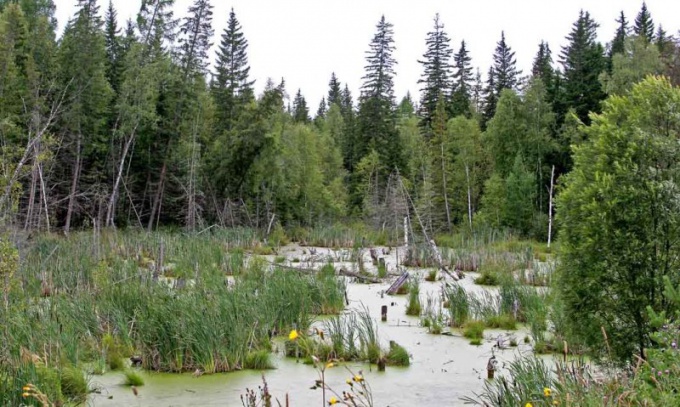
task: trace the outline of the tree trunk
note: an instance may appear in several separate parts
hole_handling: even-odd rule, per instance
[[[106,226],[114,227],[115,205],[121,180],[123,173],[125,161],[131,145],[135,137],[137,126],[136,124],[125,144],[120,160],[117,174],[116,178],[107,207],[106,222]]]
[[[155,219],[156,221],[157,214],[160,210],[160,202],[162,198],[163,191],[166,171],[167,167],[166,160],[164,160],[161,170],[159,181],[157,188],[148,223],[147,228],[149,232],[153,230]]]
[[[29,191],[29,200],[27,206],[26,213],[26,217],[25,221],[24,230],[32,229],[33,225],[33,216],[35,200],[36,187],[38,180],[38,167],[37,162],[38,158],[38,154],[34,152],[34,156],[33,158],[34,162],[33,167],[31,173],[31,183]]]
[[[448,197],[447,185],[445,164],[444,149],[444,144],[442,141],[441,146],[441,162],[442,172],[443,192],[445,203],[446,214],[447,220],[447,227],[449,232],[453,231],[452,230],[451,218]]]
[[[552,229],[553,219],[553,197],[554,183],[555,165],[552,166],[551,176],[549,196],[549,219],[548,230],[547,247],[550,248],[551,242]]]
[[[76,161],[74,169],[72,182],[70,190],[68,207],[66,217],[64,228],[64,233],[68,234],[70,230],[70,226],[71,220],[73,213],[76,200],[76,193],[78,189],[78,186],[81,168],[81,136],[79,133],[77,137],[76,148]]]
[[[469,172],[469,168],[467,164],[465,165],[466,175],[467,188],[468,208],[468,217],[470,230],[472,230],[473,226],[472,225],[472,215],[471,194],[471,190]]]

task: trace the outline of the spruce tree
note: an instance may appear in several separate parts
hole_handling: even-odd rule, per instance
[[[107,79],[114,91],[118,91],[120,84],[123,66],[123,46],[121,41],[120,30],[117,24],[117,13],[113,6],[112,0],[110,0],[105,17],[105,40],[107,59],[107,66],[106,71],[107,75]]]
[[[333,72],[330,79],[329,84],[329,88],[328,92],[327,101],[328,108],[334,104],[338,104],[340,107],[342,103],[342,92],[341,85],[336,76],[334,72]]]
[[[650,13],[648,10],[645,2],[643,2],[642,6],[640,11],[636,17],[633,28],[633,32],[638,36],[644,38],[648,42],[652,42],[654,39],[655,29],[653,21]]]
[[[149,56],[156,56],[163,51],[169,46],[173,44],[176,36],[176,30],[177,22],[173,17],[173,13],[172,8],[174,4],[174,0],[142,0],[140,10],[137,17],[137,25],[140,35],[140,40],[147,48]]]
[[[393,56],[394,49],[393,26],[382,16],[376,28],[376,32],[369,46],[367,53],[365,70],[359,103],[358,122],[358,128],[354,144],[355,148],[354,159],[358,167],[361,160],[370,155],[363,167],[378,165],[376,176],[378,183],[373,183],[373,188],[380,188],[387,180],[388,175],[396,168],[400,169],[404,167],[404,152],[400,145],[396,126],[395,103],[393,89],[394,68],[396,61]],[[361,208],[367,197],[359,186],[366,179],[361,179],[361,175],[357,174],[350,186],[351,201],[355,209]]]
[[[619,17],[616,21],[618,24],[617,30],[615,36],[610,45],[609,52],[609,57],[612,58],[614,54],[623,53],[625,49],[625,41],[628,36],[629,29],[627,20],[623,11],[621,11]]]
[[[451,72],[452,66],[450,62],[451,56],[453,52],[449,44],[450,39],[444,30],[444,26],[440,21],[438,12],[434,19],[434,27],[433,31],[428,32],[426,40],[427,51],[423,56],[423,60],[418,61],[423,67],[423,72],[418,83],[424,86],[420,89],[421,97],[419,109],[419,114],[421,118],[420,126],[426,129],[426,134],[430,133],[435,110],[440,96],[448,100],[451,87]]]
[[[307,123],[310,121],[309,114],[309,110],[305,98],[302,96],[300,88],[298,90],[293,101],[292,116],[295,122],[303,123]]]
[[[83,182],[87,183],[92,191],[101,187],[97,185],[106,181],[106,159],[110,143],[108,139],[107,114],[112,93],[110,86],[106,78],[107,55],[102,21],[98,14],[99,8],[95,0],[79,0],[76,16],[66,27],[59,51],[60,73],[60,81],[66,91],[67,99],[62,120],[62,128],[67,147],[59,157],[63,169],[70,168],[70,187],[64,193],[68,202],[64,230],[68,232],[72,222],[78,215],[78,200],[82,199]],[[93,205],[100,204],[92,196],[86,201]],[[85,174],[82,169],[88,169]]]
[[[496,107],[499,97],[496,92],[496,76],[494,67],[492,66],[488,70],[486,85],[482,92],[483,96],[481,120],[481,126],[482,130],[486,130],[486,124],[495,116]]]
[[[565,109],[573,108],[581,121],[587,124],[590,123],[589,112],[600,112],[600,103],[605,97],[599,78],[600,74],[606,69],[606,62],[602,45],[596,41],[596,32],[598,25],[590,16],[588,12],[580,11],[578,20],[574,23],[571,33],[566,37],[569,43],[563,47],[560,56],[560,61],[563,67],[562,95]],[[558,124],[562,123],[564,111],[560,111],[558,115]]]
[[[489,76],[487,82],[485,108],[482,120],[483,128],[485,128],[487,122],[492,118],[496,108],[496,104],[500,96],[501,92],[505,89],[517,90],[520,84],[520,79],[521,71],[517,69],[515,55],[510,46],[506,42],[504,32],[502,32],[501,38],[496,47],[493,58],[494,63],[492,68],[489,71]]]
[[[221,41],[217,51],[217,57],[215,65],[215,72],[211,88],[216,107],[216,118],[215,129],[218,134],[232,129],[238,116],[239,110],[249,102],[254,99],[253,90],[254,81],[249,81],[249,74],[250,68],[248,64],[247,53],[248,43],[242,31],[233,9],[231,9],[227,25],[221,37]]]
[[[186,16],[180,28],[179,47],[178,53],[184,82],[191,74],[205,74],[207,70],[208,60],[208,51],[212,45],[211,40],[214,33],[212,26],[213,7],[208,0],[195,0],[193,5],[189,8],[187,18]]]
[[[472,97],[475,78],[473,74],[473,70],[471,64],[471,58],[467,49],[465,41],[463,39],[459,50],[454,56],[454,63],[455,71],[453,75],[453,87],[451,96],[450,111],[451,117],[463,115],[469,118],[472,113]]]
[[[515,55],[511,48],[506,42],[504,32],[502,32],[501,40],[497,44],[493,58],[494,62],[495,88],[496,94],[498,97],[503,89],[512,89],[517,90],[520,84],[520,80],[521,70],[517,70]]]
[[[554,74],[554,70],[552,66],[552,57],[549,45],[546,42],[542,41],[539,45],[539,49],[533,62],[532,69],[532,76],[541,79],[546,85],[551,82]]]

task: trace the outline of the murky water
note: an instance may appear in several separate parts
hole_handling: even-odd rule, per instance
[[[481,390],[486,373],[485,369],[497,336],[508,332],[497,330],[485,330],[486,341],[480,346],[473,346],[455,330],[452,336],[430,334],[419,323],[419,318],[405,316],[406,296],[380,296],[390,284],[350,284],[347,290],[351,308],[367,307],[376,320],[380,320],[381,305],[389,305],[387,322],[379,322],[379,337],[387,345],[391,339],[405,347],[412,356],[410,368],[388,367],[386,372],[379,372],[367,365],[355,363],[346,364],[354,371],[363,369],[364,375],[372,390],[376,406],[454,406],[463,404],[460,398]],[[255,389],[262,384],[261,371],[241,371],[226,374],[206,375],[195,378],[190,375],[144,373],[145,385],[138,389],[139,393],[136,397],[129,387],[122,386],[123,378],[121,372],[92,377],[92,383],[100,387],[102,392],[91,397],[89,404],[96,406],[147,406],[151,407],[190,406],[242,406],[240,396],[248,388]],[[314,368],[284,357],[278,351],[274,359],[277,369],[264,372],[271,392],[284,406],[286,393],[292,407],[322,406],[322,391],[310,389],[318,375]],[[326,382],[340,393],[347,388],[345,381],[351,374],[342,366],[327,370]],[[501,367],[503,363],[531,350],[525,344],[515,348],[494,351]],[[441,282],[421,284],[423,306],[428,294],[435,295],[441,291]],[[483,290],[472,282],[474,276],[470,275],[460,282],[467,290]],[[520,330],[511,333],[520,343],[526,332]],[[390,257],[388,265],[397,260]]]

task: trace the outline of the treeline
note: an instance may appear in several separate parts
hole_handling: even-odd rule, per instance
[[[419,101],[408,95],[397,103],[393,89],[395,70],[393,26],[382,16],[368,50],[360,94],[356,96],[332,73],[327,93],[313,115],[300,89],[289,102],[284,80],[268,82],[257,96],[249,72],[247,38],[232,9],[225,30],[217,37],[212,29],[213,13],[209,0],[195,0],[184,19],[173,18],[173,0],[143,0],[137,19],[120,28],[112,2],[103,11],[96,0],[78,0],[76,12],[57,41],[53,0],[0,0],[0,135],[2,160],[0,208],[4,221],[29,230],[65,230],[93,226],[134,226],[153,229],[163,225],[177,225],[193,230],[212,225],[270,228],[273,223],[304,226],[359,218],[379,227],[395,227],[415,208],[424,227],[435,232],[484,224],[542,238],[547,232],[551,184],[572,168],[571,146],[584,140],[581,129],[608,95],[623,93],[648,74],[666,74],[676,85],[680,80],[680,43],[655,24],[645,4],[632,23],[621,12],[616,33],[606,46],[596,41],[597,24],[586,11],[581,11],[556,59],[547,43],[541,41],[530,73],[522,73],[503,33],[496,46],[492,65],[484,76],[474,68],[465,40],[454,48],[438,14],[426,39]],[[208,64],[212,52],[216,52],[214,67]]]

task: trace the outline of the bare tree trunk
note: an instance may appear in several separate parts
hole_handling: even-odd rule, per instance
[[[155,196],[147,227],[148,231],[152,231],[154,224],[156,220],[157,214],[160,210],[160,202],[162,197],[164,186],[165,176],[167,168],[165,158],[162,166],[156,193]]]
[[[68,234],[70,230],[70,225],[72,216],[74,209],[76,199],[76,195],[82,163],[81,162],[81,136],[79,133],[77,137],[76,148],[76,161],[74,169],[72,182],[70,190],[68,207],[66,217],[64,228],[64,233]]]
[[[554,183],[555,165],[552,166],[551,177],[549,196],[549,214],[548,234],[547,247],[550,248],[551,242],[552,229],[553,219],[553,197]]]
[[[445,203],[446,214],[447,220],[447,227],[449,232],[451,232],[452,228],[450,210],[448,199],[447,183],[446,176],[445,164],[444,149],[444,144],[442,141],[441,146],[441,166],[442,172],[443,192]]]
[[[472,215],[471,194],[471,190],[469,172],[469,168],[467,164],[465,166],[466,176],[467,188],[468,210],[468,217],[470,230],[472,230],[473,226],[472,225]]]
[[[38,180],[38,155],[39,154],[35,153],[35,147],[34,152],[33,160],[34,160],[31,177],[31,184],[29,194],[29,200],[27,206],[26,213],[26,217],[24,226],[24,230],[30,230],[33,226],[33,217],[35,198],[36,191],[36,187]]]
[[[121,180],[123,173],[125,161],[131,145],[134,140],[136,134],[137,124],[136,124],[124,146],[123,152],[120,159],[117,175],[114,184],[107,208],[106,221],[106,226],[114,226],[115,209],[115,205]]]
[[[44,206],[45,214],[46,225],[46,229],[49,234],[50,231],[50,224],[48,206],[46,191],[46,188],[43,175],[42,167],[42,163],[38,163],[38,172],[40,184],[41,193]]]

